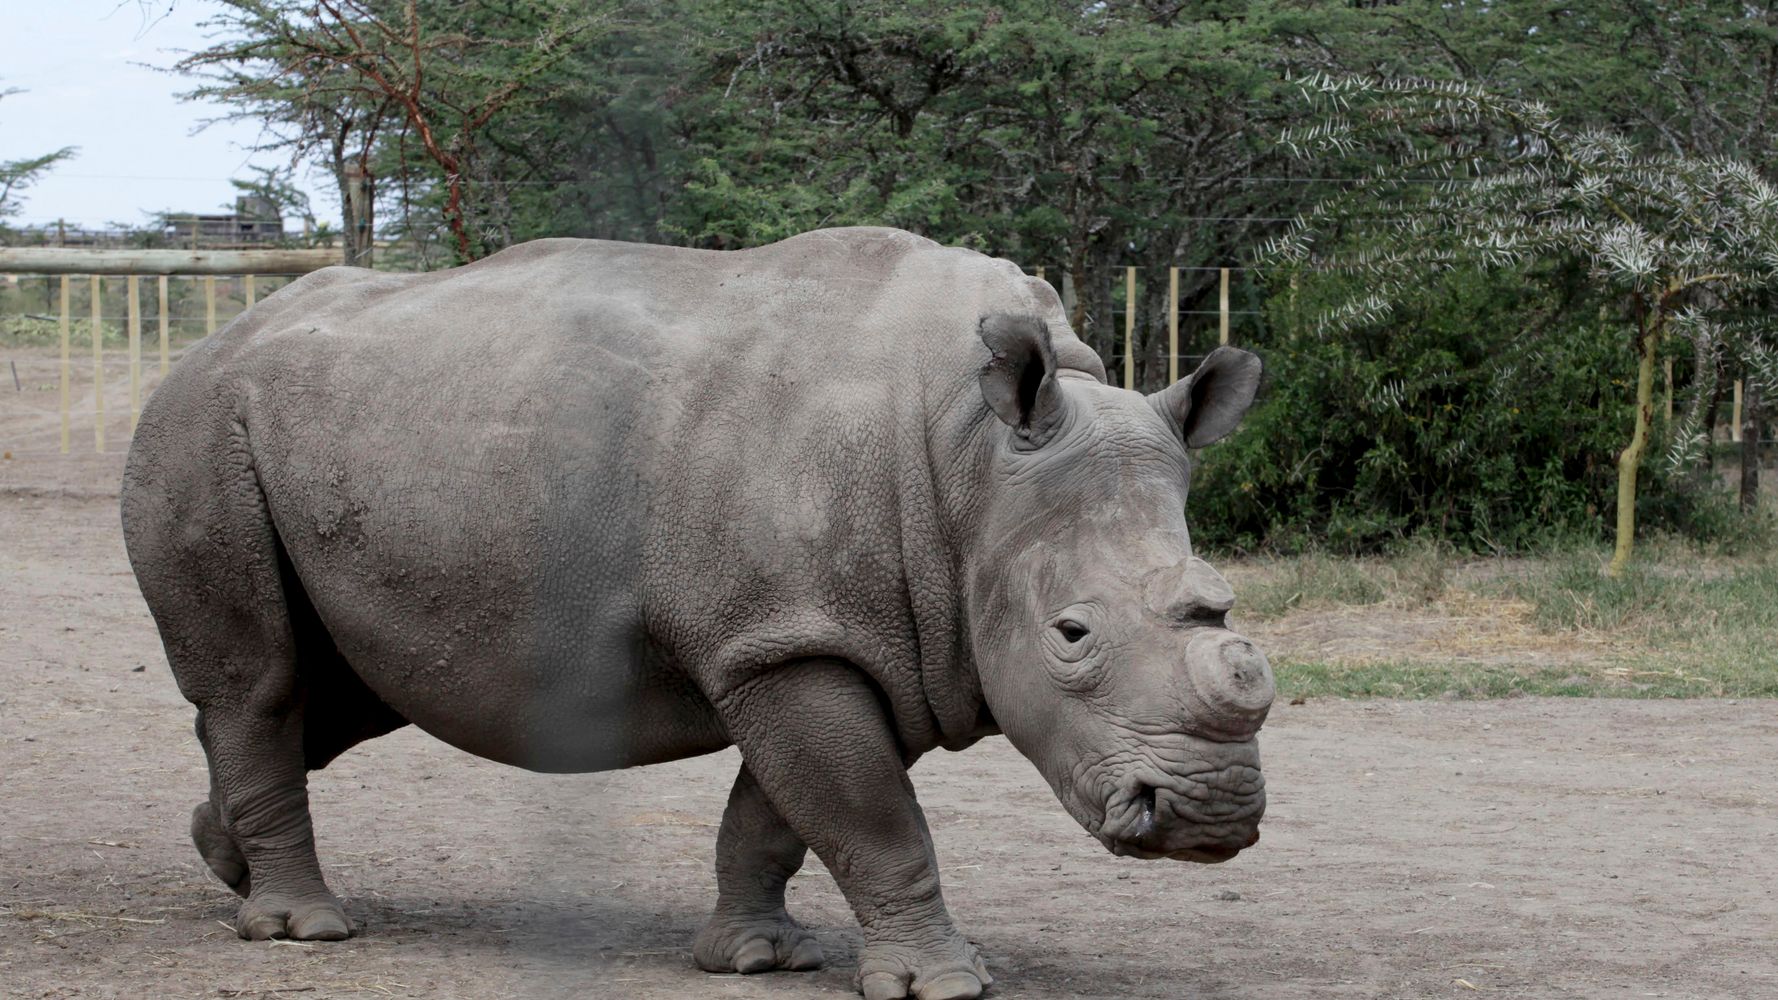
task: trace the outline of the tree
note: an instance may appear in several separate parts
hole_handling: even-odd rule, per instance
[[[474,260],[493,247],[475,231],[475,185],[491,180],[481,169],[481,143],[495,117],[520,118],[560,92],[575,45],[609,17],[609,7],[556,0],[512,4],[489,0],[222,0],[228,10],[212,23],[235,37],[182,59],[178,69],[211,76],[212,83],[191,94],[237,104],[239,117],[259,117],[286,128],[275,141],[302,156],[326,145],[342,191],[348,234],[362,229],[372,150],[392,125],[404,150],[410,139],[445,192],[442,214],[458,261]],[[413,163],[404,155],[397,160],[405,169]]]
[[[374,182],[373,155],[386,129],[397,123],[391,100],[361,87],[348,69],[312,54],[315,30],[303,5],[275,0],[230,0],[203,26],[224,37],[202,50],[185,54],[172,68],[206,81],[181,97],[233,106],[221,119],[259,123],[266,137],[256,148],[287,153],[292,163],[319,158],[336,184],[341,204],[344,263],[369,267],[373,261]]]
[[[689,241],[726,246],[748,245],[820,225],[863,223],[894,225],[1037,265],[1078,293],[1074,325],[1118,367],[1112,289],[1127,264],[1161,276],[1169,264],[1233,264],[1244,246],[1300,201],[1304,187],[1268,178],[1290,165],[1265,137],[1301,111],[1283,97],[1281,78],[1292,67],[1319,65],[1322,55],[1300,38],[1315,28],[1334,34],[1333,15],[1292,3],[1256,0],[1184,6],[1174,3],[1055,3],[1044,0],[971,0],[909,3],[775,0],[765,3],[712,5],[701,32],[709,77],[721,94],[696,105],[702,123],[686,130],[698,169],[672,214],[674,227]],[[1166,280],[1143,281],[1137,384],[1156,385],[1165,376]],[[1187,302],[1214,289],[1215,272],[1187,270],[1181,295]]]
[[[53,152],[12,160],[0,160],[0,220],[16,215],[20,207],[19,196],[33,185],[57,164],[72,158],[77,152],[76,147],[64,147]],[[21,92],[16,89],[0,90],[0,99]]]
[[[1610,572],[1619,574],[1633,552],[1638,474],[1651,439],[1654,368],[1665,339],[1690,316],[1721,319],[1712,329],[1739,333],[1747,344],[1765,328],[1765,299],[1778,285],[1778,189],[1742,161],[1643,150],[1619,135],[1566,127],[1542,104],[1502,97],[1468,83],[1314,76],[1299,82],[1323,119],[1316,125],[1285,130],[1280,141],[1301,156],[1382,154],[1361,185],[1317,204],[1263,249],[1275,261],[1364,274],[1372,287],[1329,311],[1321,321],[1333,329],[1378,322],[1403,291],[1435,270],[1475,264],[1498,266],[1567,259],[1578,262],[1619,304],[1637,366],[1632,432],[1618,459],[1616,542]]]

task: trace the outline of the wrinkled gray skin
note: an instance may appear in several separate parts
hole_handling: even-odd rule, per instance
[[[1250,354],[1221,348],[1191,377],[1151,397],[1106,386],[1101,361],[1071,333],[1053,290],[1006,263],[887,229],[817,231],[757,250],[714,252],[572,240],[536,241],[454,271],[410,276],[331,268],[299,280],[187,354],[144,409],[125,473],[122,507],[129,554],[211,767],[211,794],[192,814],[193,839],[215,873],[244,896],[237,927],[244,938],[343,939],[350,927],[316,862],[305,777],[354,744],[411,723],[470,753],[541,771],[588,771],[667,761],[738,745],[743,758],[717,842],[718,904],[693,953],[707,970],[813,969],[821,949],[784,911],[784,886],[811,847],[834,875],[865,931],[859,984],[867,997],[973,998],[991,981],[979,956],[946,915],[930,838],[906,772],[919,755],[1002,731],[1042,772],[1069,813],[1114,853],[1219,862],[1254,842],[1264,802],[1255,737],[1273,695],[1266,659],[1223,624],[1233,595],[1213,569],[1192,556],[1185,520],[1188,451],[1231,431],[1253,398],[1260,366]]]

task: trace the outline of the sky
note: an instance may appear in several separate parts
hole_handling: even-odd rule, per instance
[[[253,177],[248,165],[278,166],[287,161],[282,154],[251,152],[261,130],[249,123],[217,123],[197,132],[200,124],[225,112],[223,107],[182,101],[175,95],[194,86],[192,79],[150,68],[171,66],[182,50],[203,47],[207,33],[201,24],[220,7],[214,0],[0,0],[0,88],[25,91],[0,99],[0,161],[35,156],[65,146],[79,146],[77,154],[24,194],[15,224],[38,224],[64,218],[70,224],[96,228],[115,223],[141,224],[156,210],[207,212],[233,205],[234,191],[228,180]],[[313,195],[316,217],[331,220],[338,211],[323,178],[298,176],[299,183]]]

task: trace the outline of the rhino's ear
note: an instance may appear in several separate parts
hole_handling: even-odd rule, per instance
[[[989,408],[1025,442],[1034,448],[1049,441],[1064,420],[1065,397],[1055,378],[1056,361],[1048,328],[1040,318],[1025,315],[991,314],[981,318],[978,333],[992,355],[979,374],[979,385]]]
[[[1262,376],[1262,364],[1256,354],[1222,345],[1212,352],[1191,375],[1148,397],[1163,418],[1181,427],[1187,447],[1199,448],[1219,440],[1234,430],[1253,402]]]

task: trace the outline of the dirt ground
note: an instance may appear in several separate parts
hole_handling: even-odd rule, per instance
[[[1221,867],[1113,859],[1073,824],[1032,769],[1001,740],[922,761],[913,774],[934,831],[952,913],[988,956],[996,997],[1305,998],[1342,997],[1778,998],[1778,703],[1515,699],[1487,703],[1314,701],[1278,706],[1262,737],[1270,798],[1261,844]],[[688,944],[714,898],[714,831],[737,760],[732,752],[636,771],[584,776],[537,776],[471,758],[411,729],[356,749],[311,783],[324,868],[361,934],[340,944],[241,943],[229,927],[236,899],[207,873],[185,836],[189,811],[207,789],[200,750],[123,557],[114,498],[119,455],[58,456],[51,390],[34,399],[6,384],[0,415],[0,505],[0,994],[24,997],[730,997],[848,997],[859,940],[845,904],[816,861],[791,883],[792,912],[818,930],[831,962],[821,973],[712,977],[691,965]],[[1293,625],[1268,642],[1322,641]]]

